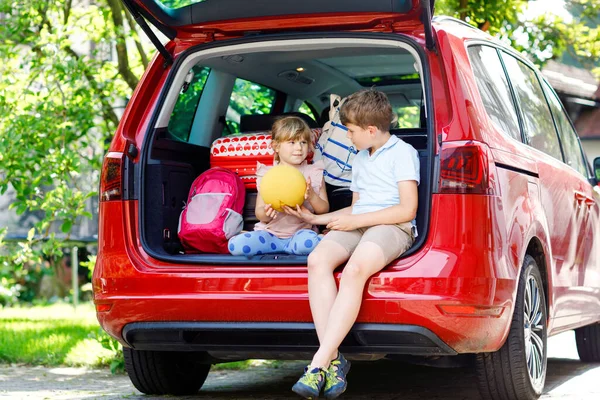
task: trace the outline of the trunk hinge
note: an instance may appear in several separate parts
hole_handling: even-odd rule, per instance
[[[146,22],[145,18],[156,27],[172,41],[176,36],[176,32],[172,29],[162,24],[150,15],[137,7],[129,0],[121,0],[136,22],[141,28],[165,60],[164,67],[166,67],[173,64],[173,58],[172,56],[160,41]]]
[[[432,19],[434,7],[435,0],[420,0],[421,15],[420,16],[422,24],[423,22],[426,41],[426,48],[429,50],[435,50],[435,42],[432,25]]]

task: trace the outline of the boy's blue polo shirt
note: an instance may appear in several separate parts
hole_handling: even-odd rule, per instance
[[[359,214],[376,211],[392,206],[400,204],[400,200],[397,182],[413,180],[420,184],[420,167],[418,153],[413,147],[392,134],[388,141],[371,155],[369,155],[369,149],[360,151],[355,157],[353,162],[351,190],[359,193],[359,200],[353,205],[352,214]]]

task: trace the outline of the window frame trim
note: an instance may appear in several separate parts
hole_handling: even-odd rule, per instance
[[[557,120],[552,111],[548,97],[548,95],[544,89],[544,83],[551,91],[550,95],[554,96],[558,101],[561,110],[566,117],[567,121],[575,134],[575,136],[579,150],[580,156],[588,176],[582,174],[565,160],[564,163],[575,171],[583,176],[587,179],[591,178],[590,174],[589,163],[585,154],[582,147],[579,135],[568,113],[564,107],[564,105],[560,98],[554,89],[546,79],[540,74],[539,78],[541,82],[542,88],[547,101],[550,108],[551,114],[555,124],[555,128],[557,131],[559,138],[561,142],[561,149],[562,147],[562,132],[559,131],[558,127],[559,125]],[[563,156],[565,159],[565,154],[563,149]]]
[[[200,66],[203,68],[208,68],[209,71],[199,96],[198,95],[198,100],[194,108],[193,116],[192,117],[190,126],[187,133],[187,137],[185,141],[181,140],[174,135],[169,129],[169,124],[175,110],[179,97],[173,106],[173,110],[171,111],[171,115],[169,118],[169,123],[167,123],[166,130],[170,137],[165,139],[171,140],[175,140],[184,142],[189,144],[189,141],[196,116],[198,108],[200,104],[202,97],[204,94],[204,90],[209,79],[213,71],[213,68],[205,66]],[[190,71],[194,68],[192,67]]]
[[[562,160],[558,159],[551,155],[543,151],[532,146],[529,139],[529,135],[526,133],[525,126],[523,126],[523,134],[526,140],[525,144],[565,164],[565,165],[569,165],[565,162],[565,155],[561,138],[554,120],[554,118],[540,79],[538,72],[536,70],[535,66],[529,62],[525,62],[523,58],[514,54],[514,52],[504,52],[509,56],[511,56],[517,60],[517,62],[520,62],[531,70],[534,74],[544,97],[543,98],[552,119],[553,125],[555,129],[555,133],[559,144],[559,148],[561,153]],[[515,92],[514,84],[510,78],[510,77],[506,68],[505,72],[508,78],[511,89]],[[519,108],[518,112],[524,119],[523,111],[519,100]],[[501,59],[504,65],[504,61],[501,55]],[[515,94],[516,97],[516,91]]]
[[[467,41],[466,40],[465,49],[470,65],[472,73],[474,70],[469,53],[469,49],[472,47],[480,46],[485,46],[495,49],[502,67],[508,86],[512,101],[512,105],[516,114],[521,138],[520,142],[524,144],[529,145],[525,131],[523,117],[520,111],[520,103],[515,93],[507,72],[506,67],[500,53],[502,47],[492,42],[484,41],[480,39],[475,39]],[[518,141],[517,139],[502,131],[502,135],[511,139]],[[477,82],[475,82],[479,93],[480,92]],[[490,118],[486,110],[486,115],[488,119]],[[481,93],[478,94],[482,102]]]

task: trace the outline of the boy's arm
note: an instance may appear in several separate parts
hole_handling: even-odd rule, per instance
[[[352,207],[359,197],[359,195],[357,192],[353,192],[353,196],[352,205],[348,207],[330,213],[318,215],[313,214],[305,208],[299,208],[295,210],[288,207],[284,207],[284,208],[288,214],[294,215],[303,220],[311,224],[316,225],[327,225],[332,220],[341,216],[352,215]]]
[[[415,218],[418,205],[418,193],[416,181],[399,181],[398,187],[401,203],[378,211],[354,215],[340,215],[333,218],[327,222],[327,228],[337,230],[348,231],[364,227],[389,224],[397,224],[411,221]]]

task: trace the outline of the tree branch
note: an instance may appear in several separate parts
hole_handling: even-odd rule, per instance
[[[467,14],[468,0],[460,0],[460,9],[459,18],[464,21],[466,20]]]
[[[122,14],[122,9],[119,0],[106,0],[111,10],[112,17],[116,39],[116,47],[118,63],[118,69],[121,75],[129,87],[134,91],[138,83],[138,79],[130,69],[126,44],[126,39],[124,33],[124,26]]]
[[[64,25],[67,25],[69,19],[72,6],[72,0],[66,0],[65,3],[63,10],[63,15]]]
[[[103,115],[106,120],[110,121],[114,124],[115,128],[119,123],[119,119],[115,113],[109,101],[106,97],[102,95],[102,91],[100,90],[99,86],[92,73],[86,65],[83,69],[84,74],[88,82],[92,88],[98,95],[101,102],[101,106]],[[64,48],[67,53],[79,61],[81,58],[72,48],[68,46]]]

